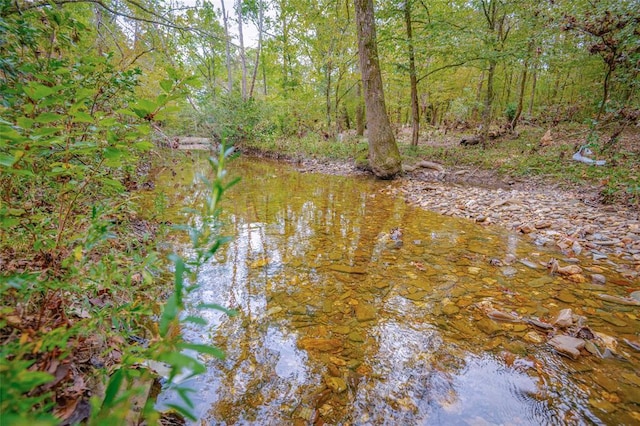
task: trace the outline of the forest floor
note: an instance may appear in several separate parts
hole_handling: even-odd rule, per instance
[[[442,170],[420,168],[406,173],[389,183],[386,192],[403,197],[408,203],[445,215],[473,220],[480,226],[499,226],[525,235],[537,245],[554,246],[562,251],[566,258],[572,260],[579,255],[592,257],[596,260],[607,259],[624,264],[623,275],[632,282],[640,281],[640,216],[637,202],[630,203],[628,198],[608,198],[603,195],[606,183],[586,178],[597,167],[571,160],[571,155],[579,141],[573,140],[565,134],[553,141],[555,146],[542,148],[557,153],[566,164],[586,176],[583,182],[575,182],[551,176],[507,174],[494,168],[490,170],[486,164],[471,164],[462,160],[457,164],[420,155],[415,156],[415,160],[405,157],[404,161],[409,164],[423,159],[440,163]],[[360,175],[368,173],[357,168],[352,161],[320,159],[298,157],[293,161],[301,171],[346,175]],[[460,133],[431,139],[420,143],[447,149],[446,156],[464,158],[471,151],[483,156],[481,147],[460,147]],[[627,136],[618,150],[636,156],[631,165],[637,167],[639,141],[633,136]],[[527,148],[527,155],[532,157],[538,155],[535,149]],[[405,151],[403,134],[399,134],[401,151]],[[629,173],[637,173],[636,168]]]

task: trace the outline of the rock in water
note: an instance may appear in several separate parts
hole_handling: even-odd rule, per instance
[[[342,344],[341,340],[337,339],[317,338],[303,338],[298,341],[298,346],[302,349],[323,352],[333,352],[342,349]]]
[[[567,308],[560,311],[556,317],[553,322],[554,325],[561,328],[565,328],[571,326],[573,323],[573,314],[571,309]]]
[[[355,306],[355,312],[356,318],[359,322],[363,322],[373,320],[376,318],[376,308],[369,304],[361,303]]]
[[[344,392],[347,388],[346,382],[342,378],[338,377],[329,377],[325,380],[327,385],[333,392],[337,393],[341,393]]]
[[[549,341],[549,343],[553,348],[555,350],[562,355],[567,356],[575,360],[580,356],[580,351],[585,345],[585,341],[574,337],[563,335],[558,335]]]

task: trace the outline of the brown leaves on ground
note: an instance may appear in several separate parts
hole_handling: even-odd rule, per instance
[[[21,358],[34,361],[29,370],[49,373],[54,379],[28,392],[30,397],[50,393],[54,403],[53,414],[61,420],[61,424],[77,424],[88,418],[90,407],[88,400],[92,384],[86,382],[86,372],[97,367],[103,367],[120,363],[122,358],[122,346],[127,344],[121,336],[105,339],[95,334],[88,336],[80,336],[72,329],[84,318],[66,313],[74,311],[70,307],[71,302],[63,297],[59,291],[47,290],[41,299],[31,304],[31,311],[22,306],[0,314],[0,319],[5,325],[0,331],[0,344],[18,343],[25,351]],[[97,306],[109,303],[109,291],[98,293],[92,305]],[[54,334],[67,343],[62,347],[52,346],[59,343],[51,341]]]

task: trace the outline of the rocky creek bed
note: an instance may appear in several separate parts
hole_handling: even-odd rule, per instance
[[[496,178],[491,172],[466,169],[418,169],[388,183],[355,176],[366,173],[347,163],[295,160],[292,167],[252,158],[238,158],[230,171],[246,178],[236,191],[228,192],[227,234],[234,237],[219,261],[198,278],[203,287],[194,294],[195,301],[239,307],[240,319],[211,318],[216,330],[214,341],[228,356],[228,362],[212,361],[205,378],[194,381],[201,418],[228,421],[273,416],[271,424],[329,422],[375,423],[386,419],[408,424],[426,416],[453,424],[480,418],[491,424],[521,416],[513,424],[564,424],[568,418],[612,424],[630,424],[640,420],[640,377],[636,370],[640,348],[637,325],[640,290],[638,286],[637,218],[633,211],[599,205],[596,190],[563,189],[538,182]],[[156,189],[166,188],[169,205],[183,206],[194,191],[190,168],[166,170]],[[194,341],[211,338],[209,329],[187,329]],[[163,401],[173,401],[168,393]]]
[[[579,256],[587,256],[597,260],[609,260],[617,265],[619,272],[630,281],[640,286],[640,218],[638,210],[628,206],[602,204],[596,188],[586,186],[567,188],[538,179],[521,180],[508,177],[501,177],[490,171],[459,167],[440,171],[420,168],[390,182],[387,192],[401,196],[409,203],[444,215],[470,219],[482,226],[500,226],[527,236],[537,245],[559,248],[571,261],[576,262]],[[315,160],[298,160],[302,171],[347,175],[358,175],[367,173],[346,162],[326,162]]]

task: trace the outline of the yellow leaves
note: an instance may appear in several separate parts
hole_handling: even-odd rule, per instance
[[[81,245],[77,245],[79,246],[76,246],[73,252],[74,259],[77,261],[81,261],[83,256],[83,248]]]
[[[30,337],[29,333],[23,333],[20,338],[19,341],[19,342],[21,346],[26,344],[30,339]]]

